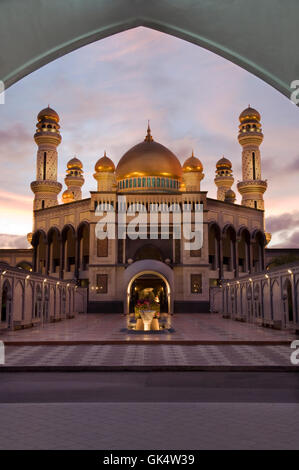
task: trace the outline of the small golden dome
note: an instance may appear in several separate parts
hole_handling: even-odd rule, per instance
[[[201,162],[198,158],[194,156],[194,153],[192,149],[192,153],[191,157],[187,158],[183,165],[183,172],[202,172],[203,170],[203,166]]]
[[[49,118],[55,120],[58,124],[59,120],[59,116],[56,111],[49,107],[45,108],[38,113],[37,120],[39,121]]]
[[[62,202],[65,203],[73,202],[74,200],[74,195],[72,191],[68,189],[64,191],[62,195]]]
[[[82,163],[78,158],[74,157],[67,163],[67,169],[82,169],[83,167]]]
[[[236,195],[235,192],[231,189],[229,189],[229,190],[225,192],[225,199],[234,200],[236,199]]]
[[[115,166],[112,160],[106,156],[106,150],[104,153],[104,156],[102,157],[96,162],[95,167],[95,171],[98,172],[109,172],[114,173],[115,171]]]
[[[219,169],[230,169],[232,168],[232,164],[228,158],[222,157],[216,164],[216,168]]]
[[[261,118],[260,113],[249,105],[241,114],[240,113],[239,119],[242,124],[244,121],[251,120],[260,121]]]

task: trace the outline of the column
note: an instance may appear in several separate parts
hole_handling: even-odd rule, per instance
[[[75,239],[75,276],[77,280],[79,278],[80,260],[79,262],[80,252],[80,242],[78,236],[76,236]]]
[[[35,272],[37,271],[37,245],[34,245],[33,248],[33,262],[32,271]]]
[[[60,262],[59,275],[60,279],[63,279],[63,271],[65,267],[65,263],[64,254],[65,243],[62,237],[61,236],[60,245]]]
[[[236,238],[235,242],[234,246],[235,244],[235,277],[239,277],[239,244],[240,240]]]
[[[253,244],[251,240],[249,242],[249,272],[252,273],[253,271]]]
[[[223,240],[221,235],[219,238],[219,278],[222,279],[223,277],[223,248],[222,244]]]
[[[46,255],[45,268],[45,272],[48,276],[51,265],[51,257],[49,243],[47,240],[46,245]]]

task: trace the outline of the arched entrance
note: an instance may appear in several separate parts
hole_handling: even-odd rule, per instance
[[[294,320],[293,301],[292,291],[292,287],[290,279],[286,279],[284,285],[284,295],[285,307],[286,319],[286,323],[292,323]]]
[[[11,289],[10,285],[8,281],[5,281],[3,285],[2,292],[1,313],[1,322],[3,323],[7,323],[10,327],[11,307]]]
[[[146,299],[152,300],[158,303],[160,308],[160,313],[169,313],[169,309],[168,294],[169,286],[167,286],[167,281],[164,280],[162,276],[157,273],[142,273],[134,277],[136,278],[130,282],[129,303],[128,312],[133,314],[136,303],[139,301]]]
[[[166,277],[162,274],[158,272],[149,270],[140,272],[133,276],[128,285],[127,290],[127,297],[126,301],[127,307],[127,313],[135,311],[129,309],[133,308],[142,290],[147,289],[147,292],[154,292],[152,293],[158,292],[160,293],[160,297],[163,303],[163,309],[166,310],[165,313],[170,313],[171,309],[171,291],[169,283]],[[135,286],[137,289],[135,292]]]

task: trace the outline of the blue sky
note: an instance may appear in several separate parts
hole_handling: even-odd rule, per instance
[[[0,198],[0,246],[27,246],[23,235],[32,230],[32,195],[29,184],[35,177],[36,144],[33,139],[37,113],[49,103],[60,115],[63,141],[59,148],[59,180],[63,182],[67,160],[76,154],[83,162],[86,181],[83,190],[83,197],[89,197],[89,190],[96,190],[96,182],[92,177],[95,162],[105,152],[117,163],[126,150],[144,138],[148,119],[150,119],[153,137],[176,153],[182,162],[191,154],[192,148],[203,164],[205,176],[201,189],[208,190],[208,197],[216,197],[216,189],[213,181],[216,161],[223,155],[232,160],[235,182],[241,178],[241,148],[237,140],[239,114],[249,103],[260,111],[265,138],[261,147],[262,157],[262,176],[268,180],[269,187],[265,195],[267,229],[273,232],[272,245],[299,246],[298,178],[299,174],[299,111],[288,99],[256,77],[226,60],[197,46],[159,32],[144,28],[137,28],[94,43],[58,59],[28,76],[7,90],[5,105],[0,105],[0,155],[1,175]]]

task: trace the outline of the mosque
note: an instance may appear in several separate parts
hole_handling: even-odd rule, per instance
[[[68,162],[64,181],[66,186],[59,204],[58,197],[63,185],[57,179],[58,155],[57,149],[61,141],[60,118],[56,111],[48,107],[38,113],[34,139],[37,145],[36,178],[30,185],[34,195],[33,220],[33,232],[27,235],[33,249],[23,250],[1,250],[0,259],[14,266],[28,267],[32,272],[62,283],[71,283],[86,292],[86,307],[88,312],[111,313],[128,313],[133,310],[141,291],[150,290],[158,296],[161,312],[210,312],[210,289],[228,280],[262,271],[265,267],[265,248],[271,237],[265,230],[263,195],[267,188],[267,181],[262,179],[260,146],[263,140],[261,117],[258,111],[249,106],[239,116],[238,140],[242,148],[242,180],[237,183],[237,188],[242,197],[241,205],[235,203],[236,197],[233,188],[234,180],[232,162],[223,156],[217,163],[214,182],[217,187],[217,199],[209,198],[203,187],[204,172],[202,162],[192,153],[182,164],[172,150],[154,140],[149,125],[144,140],[130,148],[119,160],[117,166],[105,153],[95,164],[94,171],[95,187],[90,189],[90,197],[82,199],[82,187],[84,183],[84,165],[76,156]],[[196,205],[201,203],[203,208],[203,243],[200,249],[185,249],[184,239],[174,238],[173,217],[170,219],[170,235],[168,239],[162,237],[159,218],[156,237],[149,237],[147,228],[142,238],[121,237],[98,239],[95,230],[99,217],[96,210],[101,204],[115,210],[117,226],[120,217],[119,196],[125,196],[127,207],[132,206],[136,212],[141,204],[147,209],[153,204],[182,208],[185,203],[190,205],[192,222]],[[128,212],[125,216],[125,224],[129,224],[132,217]]]

